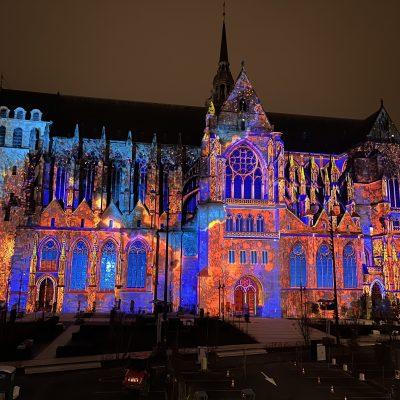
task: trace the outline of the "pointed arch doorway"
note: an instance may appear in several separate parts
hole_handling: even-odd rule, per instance
[[[53,279],[49,277],[45,277],[39,282],[38,301],[38,309],[43,310],[48,312],[51,311],[54,303],[55,287]]]
[[[375,281],[372,286],[371,289],[371,301],[373,309],[375,309],[379,307],[382,303],[383,297],[383,288],[379,282],[377,281]]]
[[[235,285],[234,291],[235,313],[244,313],[247,309],[250,315],[256,315],[257,309],[261,299],[260,294],[260,290],[259,285],[256,280],[250,277],[242,277]]]

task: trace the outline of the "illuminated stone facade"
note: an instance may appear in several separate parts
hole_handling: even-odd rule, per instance
[[[142,140],[129,130],[124,140],[103,128],[96,138],[82,134],[78,123],[71,135],[59,134],[56,121],[46,121],[46,109],[33,109],[27,115],[23,95],[19,107],[11,111],[7,98],[18,97],[18,92],[0,91],[0,191],[2,198],[0,234],[0,298],[29,312],[46,307],[65,312],[88,310],[109,311],[115,304],[125,311],[143,309],[151,312],[155,298],[163,300],[167,212],[169,206],[169,251],[167,296],[175,308],[204,309],[212,314],[245,311],[265,317],[299,316],[304,308],[311,314],[313,304],[322,304],[333,299],[334,270],[335,266],[340,314],[344,316],[364,292],[367,299],[386,295],[394,300],[400,292],[399,260],[400,191],[397,179],[400,135],[383,106],[365,121],[346,120],[353,132],[326,132],[324,127],[339,121],[320,118],[319,141],[338,142],[344,150],[328,152],[307,149],[315,144],[306,133],[288,137],[293,144],[286,150],[285,130],[278,123],[295,117],[266,114],[243,67],[234,83],[230,72],[224,27],[218,72],[214,80],[214,92],[207,109],[196,109],[205,116],[198,143],[184,135],[176,141]],[[63,103],[55,99],[53,103],[63,112]],[[179,122],[170,129],[180,132]]]

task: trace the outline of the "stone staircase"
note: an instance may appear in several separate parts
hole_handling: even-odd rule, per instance
[[[285,319],[257,318],[251,318],[248,324],[242,321],[240,323],[235,321],[234,324],[242,330],[247,333],[260,343],[267,345],[269,347],[280,347],[299,346],[304,344],[304,338],[297,320]],[[325,333],[310,327],[309,331],[311,340],[320,340],[327,335]]]

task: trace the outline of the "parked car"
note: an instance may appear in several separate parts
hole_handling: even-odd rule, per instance
[[[20,387],[15,385],[15,378],[16,368],[12,366],[0,365],[0,399],[9,400],[14,400],[18,398],[20,391]]]
[[[125,374],[123,382],[124,387],[130,390],[136,391],[143,395],[147,395],[149,391],[150,387],[149,359],[147,358],[144,359],[137,358],[131,359]]]

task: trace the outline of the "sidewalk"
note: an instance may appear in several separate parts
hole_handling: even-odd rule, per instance
[[[33,359],[38,360],[43,360],[47,359],[56,358],[56,352],[58,347],[66,345],[72,338],[72,334],[79,331],[81,325],[70,325],[57,337]]]

